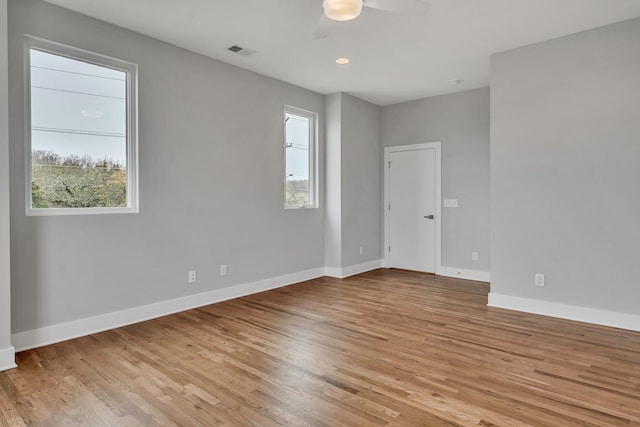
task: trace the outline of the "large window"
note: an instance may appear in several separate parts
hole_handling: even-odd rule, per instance
[[[137,212],[137,193],[136,88],[137,66],[133,64],[35,38],[27,38],[26,42],[28,130],[27,135],[28,152],[27,171],[27,213],[31,215]]]
[[[316,207],[316,168],[315,164],[316,136],[316,128],[317,114],[287,106],[285,110],[285,142],[284,146],[285,156],[284,201],[285,208],[295,208]]]

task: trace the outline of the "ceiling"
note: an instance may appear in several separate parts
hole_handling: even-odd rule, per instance
[[[428,0],[430,7],[425,15],[413,16],[365,8],[361,16],[353,21],[334,24],[326,39],[313,39],[315,27],[322,12],[322,0],[45,0],[51,3],[253,71],[321,93],[346,92],[380,106],[489,85],[490,54],[640,16],[640,0]],[[235,44],[258,52],[246,58],[226,49]],[[335,63],[337,57],[348,57],[352,62],[342,66]],[[454,79],[463,80],[459,86],[451,86],[448,82]]]

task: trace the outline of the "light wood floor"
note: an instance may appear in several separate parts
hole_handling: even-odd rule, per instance
[[[0,374],[0,426],[37,425],[60,426],[79,425],[191,425],[270,426],[274,425],[351,426],[621,426],[640,425],[640,333],[582,324],[486,307],[488,285],[396,270],[379,270],[343,280],[323,278],[18,354],[18,369]]]

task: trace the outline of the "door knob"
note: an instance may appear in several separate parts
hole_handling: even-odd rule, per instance
[[[434,215],[432,214],[431,215],[427,215],[423,217],[426,219],[434,219]]]

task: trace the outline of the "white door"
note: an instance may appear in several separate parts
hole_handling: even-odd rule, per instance
[[[436,148],[388,152],[387,158],[388,188],[387,201],[387,219],[388,233],[387,250],[388,267],[435,273],[436,267],[436,215],[439,214],[436,201]]]

